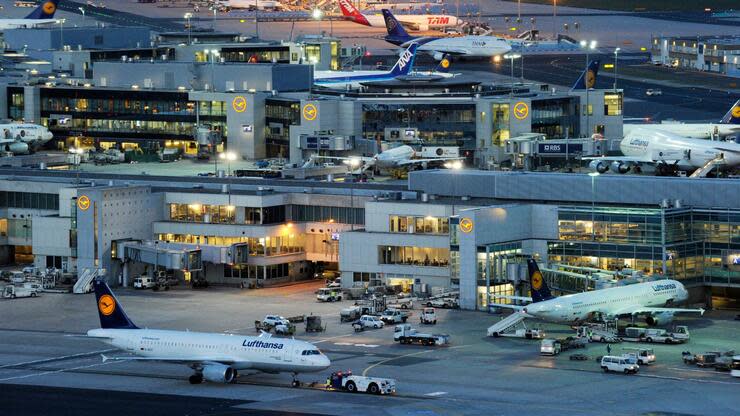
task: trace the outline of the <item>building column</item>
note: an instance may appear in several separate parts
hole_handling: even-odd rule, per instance
[[[122,273],[122,286],[124,287],[128,287],[130,270],[129,264],[128,260],[123,262]]]

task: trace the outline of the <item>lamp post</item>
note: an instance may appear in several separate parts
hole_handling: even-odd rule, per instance
[[[580,46],[586,51],[585,74],[586,78],[584,80],[584,84],[586,88],[586,132],[590,138],[590,121],[591,111],[589,99],[589,91],[591,87],[587,84],[589,84],[588,70],[590,62],[589,61],[589,52],[595,49],[597,45],[597,41],[595,40],[588,41],[584,40],[580,40]]]
[[[184,17],[187,21],[188,33],[188,45],[192,44],[191,39],[191,19],[193,15],[192,13],[188,12],[189,13],[185,13]]]
[[[231,161],[232,161],[236,160],[237,156],[234,152],[227,151],[219,154],[219,158],[225,160],[227,163],[227,176],[231,176],[230,165]]]
[[[318,23],[318,31],[320,35],[321,33],[321,21],[323,16],[323,12],[319,8],[315,8],[312,12],[312,16]]]
[[[462,162],[459,159],[454,161],[446,162],[443,166],[448,169],[452,170],[455,174],[461,170],[463,166]],[[453,192],[452,198],[453,202],[452,207],[452,216],[455,216],[456,186],[457,182],[457,178],[454,178],[453,183]]]
[[[592,172],[587,174],[591,179],[591,188],[592,210],[592,241],[595,240],[595,179],[601,174],[598,172]]]
[[[521,54],[505,54],[504,57],[506,59],[510,59],[511,63],[511,83],[510,96],[514,95],[513,94],[513,88],[515,79],[514,74],[514,60],[517,59],[521,58]]]
[[[557,38],[557,26],[556,22],[557,14],[557,0],[553,0],[553,38]]]
[[[350,176],[352,181],[350,189],[351,193],[351,229],[353,232],[355,223],[356,217],[355,219],[354,204],[354,172],[359,166],[361,162],[360,159],[354,158],[349,160],[350,172]]]
[[[84,27],[85,21],[85,9],[82,7],[78,7],[78,9],[81,13],[83,17],[83,21],[82,23]]]
[[[618,60],[618,54],[621,49],[622,48],[617,47],[614,52],[615,59],[614,62],[614,84],[613,88],[616,93],[617,87],[617,80],[618,74],[617,70]]]

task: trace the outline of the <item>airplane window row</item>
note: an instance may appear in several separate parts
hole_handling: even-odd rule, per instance
[[[320,352],[317,350],[303,350],[301,354],[302,356],[313,355],[320,355]]]

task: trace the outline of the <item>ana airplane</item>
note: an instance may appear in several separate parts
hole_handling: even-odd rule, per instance
[[[357,167],[357,174],[370,170],[410,169],[416,166],[424,168],[436,164],[442,164],[446,162],[458,162],[465,159],[461,157],[415,158],[416,152],[413,147],[406,145],[402,145],[384,151],[371,157],[355,156],[347,157],[317,156],[314,158],[320,158],[337,160],[341,160],[345,163],[353,167]]]
[[[20,19],[14,19],[6,18],[0,19],[0,30],[23,28],[32,28],[54,24],[59,20],[53,19],[59,0],[47,0],[42,3],[28,15],[24,18]]]
[[[414,69],[410,74],[396,77],[397,80],[408,82],[431,82],[454,77],[460,74],[449,72],[452,64],[450,57],[446,54],[433,70],[418,70]]]
[[[715,137],[725,137],[735,135],[740,135],[740,101],[738,99],[722,119],[717,123],[691,123],[665,122],[658,124],[623,124],[624,135],[627,135],[635,129],[639,129],[647,131],[655,131],[659,130],[689,138],[704,139]]]
[[[238,370],[254,370],[270,373],[289,372],[293,374],[293,386],[299,386],[296,376],[300,373],[316,372],[324,370],[330,366],[330,360],[311,343],[288,338],[274,338],[264,333],[257,337],[228,334],[165,330],[140,329],[127,316],[118,300],[104,281],[96,280],[94,286],[101,328],[89,330],[86,337],[97,339],[135,355],[112,357],[103,356],[103,360],[138,361],[148,362],[153,361],[183,364],[192,368],[195,372],[189,379],[190,384],[199,384],[205,380],[218,383],[230,383],[236,381]]]
[[[46,127],[34,124],[22,123],[11,123],[9,124],[0,124],[0,131],[2,131],[2,136],[0,136],[0,148],[7,152],[11,152],[14,154],[27,154],[38,149],[54,137],[53,135]]]
[[[591,161],[588,167],[600,173],[605,173],[610,169],[614,172],[623,174],[643,165],[655,165],[657,174],[667,174],[674,170],[693,170],[705,167],[712,160],[723,159],[725,168],[732,168],[740,165],[740,144],[733,142],[686,138],[669,132],[659,130],[639,129],[635,128],[620,141],[620,149],[624,156],[607,156],[582,158]]]
[[[367,70],[365,71],[314,71],[314,83],[318,85],[333,88],[338,88],[357,87],[363,82],[382,81],[386,81],[409,75],[413,67],[416,51],[419,46],[415,43],[411,43],[390,71]]]
[[[410,36],[395,17],[389,9],[382,9],[388,35],[384,39],[390,43],[404,47],[413,42],[419,44],[419,50],[430,54],[437,60],[441,60],[447,54],[455,56],[478,57],[492,57],[504,54],[511,50],[511,46],[504,39],[487,36],[430,37],[416,37]]]
[[[455,16],[447,15],[410,14],[406,15],[397,15],[400,22],[413,30],[426,31],[432,29],[437,29],[457,26],[463,22]],[[351,0],[338,0],[339,5],[343,15],[353,22],[367,26],[374,27],[385,27],[385,22],[383,16],[375,14],[363,14],[353,5]]]
[[[519,310],[526,317],[561,323],[574,323],[583,322],[598,317],[612,320],[619,317],[645,315],[647,323],[652,326],[671,322],[675,313],[698,313],[703,315],[705,309],[688,309],[671,307],[671,305],[684,301],[688,298],[688,293],[682,283],[671,279],[665,279],[556,297],[552,295],[534,259],[527,260],[532,297],[496,296],[530,302],[527,306],[509,305],[496,305]]]

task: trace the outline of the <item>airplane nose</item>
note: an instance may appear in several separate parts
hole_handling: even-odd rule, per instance
[[[324,355],[321,356],[321,357],[317,359],[316,364],[316,366],[321,368],[322,370],[328,368],[331,364],[331,363],[328,357]]]

